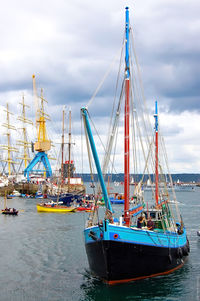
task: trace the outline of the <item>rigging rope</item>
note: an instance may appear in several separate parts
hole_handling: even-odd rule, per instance
[[[119,57],[118,53],[119,51],[117,51],[117,53],[110,65],[104,76],[101,81],[94,93],[90,100],[89,101],[86,107],[88,108],[90,106],[98,92],[102,86],[105,80],[111,71],[115,62],[117,58],[118,57]],[[121,51],[123,47],[122,48],[121,46],[120,51],[121,53]]]

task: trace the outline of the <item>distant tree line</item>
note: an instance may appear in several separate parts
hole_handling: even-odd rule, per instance
[[[178,180],[181,182],[189,183],[192,182],[200,183],[200,174],[191,173],[183,173],[179,174],[171,174],[173,182],[177,182]],[[113,174],[109,176],[110,181],[115,182],[113,181],[122,182],[124,181],[124,174],[120,173],[118,174]],[[84,173],[86,174],[76,174],[77,177],[82,177],[84,182],[91,182],[91,175],[88,173]],[[137,175],[131,174],[130,177],[134,177],[133,178],[135,182],[139,182],[141,180],[142,176],[142,174],[135,174]],[[93,174],[95,183],[98,179],[98,178],[97,174]],[[144,182],[148,180],[148,175],[145,175],[144,178]],[[155,176],[151,175],[151,179],[153,182],[154,177]],[[169,177],[167,174],[166,177],[167,181],[169,181]],[[109,175],[106,175],[106,181],[108,181],[108,177]]]

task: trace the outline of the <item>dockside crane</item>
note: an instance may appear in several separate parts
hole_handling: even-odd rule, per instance
[[[24,172],[24,176],[27,177],[28,182],[30,180],[29,175],[33,170],[33,169],[37,164],[42,163],[44,167],[44,170],[38,169],[34,169],[34,172],[42,172],[44,173],[46,178],[48,178],[52,176],[52,171],[50,163],[48,158],[47,153],[51,148],[51,141],[48,139],[46,127],[46,120],[50,120],[49,115],[44,112],[44,102],[48,102],[44,99],[43,95],[43,91],[41,89],[41,95],[39,98],[37,93],[35,75],[32,76],[33,82],[33,88],[34,98],[36,113],[36,131],[37,139],[35,143],[34,144],[34,149],[37,153],[33,159],[25,169]],[[40,97],[40,102],[39,100]]]

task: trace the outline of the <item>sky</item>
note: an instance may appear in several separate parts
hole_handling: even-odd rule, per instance
[[[124,31],[124,6],[130,6],[130,20],[134,35],[135,46],[140,66],[147,106],[151,109],[154,101],[158,100],[160,124],[163,133],[168,154],[170,172],[175,173],[200,173],[200,50],[200,2],[196,0],[139,0],[132,1],[112,0],[108,1],[76,0],[46,0],[40,1],[8,0],[2,3],[0,13],[1,22],[0,27],[0,104],[2,124],[6,116],[2,109],[8,101],[10,110],[15,114],[11,117],[16,126],[20,127],[15,118],[20,112],[19,102],[24,94],[25,101],[31,108],[27,113],[34,122],[35,111],[32,87],[32,74],[36,75],[37,89],[43,88],[45,97],[48,101],[47,110],[52,120],[47,124],[48,134],[58,147],[61,131],[62,108],[65,104],[67,111],[72,110],[72,125],[75,153],[80,155],[76,157],[77,171],[89,172],[85,166],[86,156],[81,154],[81,133],[80,108],[87,105],[105,74],[113,59],[121,48]],[[97,125],[100,135],[104,132],[109,103],[112,96],[112,77],[108,76],[108,83],[103,86],[91,108],[94,120],[97,119]],[[1,134],[6,130],[0,129]],[[58,157],[58,151],[54,153]],[[118,172],[122,172],[119,167]]]

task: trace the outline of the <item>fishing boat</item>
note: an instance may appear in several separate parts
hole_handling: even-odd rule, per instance
[[[76,208],[71,206],[70,207],[64,206],[57,204],[51,204],[41,203],[36,205],[37,207],[37,211],[40,212],[45,212],[60,213],[64,213],[75,212],[76,210]]]
[[[161,137],[158,125],[158,116],[157,101],[155,104],[155,122],[154,131],[152,131],[152,126],[146,110],[146,102],[144,107],[141,101],[138,105],[135,95],[142,101],[144,100],[143,93],[138,93],[135,82],[137,73],[139,70],[138,61],[131,56],[135,51],[132,41],[133,41],[132,28],[129,24],[129,10],[126,6],[125,23],[125,38],[123,43],[125,50],[125,68],[123,68],[123,77],[121,86],[123,91],[119,93],[119,100],[112,124],[108,142],[105,151],[106,156],[111,154],[111,145],[115,145],[114,140],[118,131],[116,126],[121,110],[122,97],[124,100],[124,209],[122,215],[118,217],[115,216],[105,184],[104,179],[105,167],[103,173],[102,171],[92,131],[90,119],[92,118],[88,111],[88,106],[81,108],[82,116],[86,135],[94,160],[105,203],[105,213],[103,219],[99,219],[98,207],[89,217],[84,232],[85,246],[91,273],[98,277],[109,284],[114,284],[127,282],[150,277],[164,275],[170,273],[183,266],[190,250],[185,228],[177,204],[173,205],[170,204],[170,194],[158,185],[163,181],[163,169],[168,167],[164,160],[168,158],[165,156],[161,161],[161,156],[165,148],[162,139],[162,143],[157,143]],[[136,152],[136,148],[138,141],[144,146],[137,149],[143,156],[143,175],[142,179],[135,188],[134,202],[130,209],[130,151],[134,156],[134,163],[137,157]],[[142,183],[145,174],[151,174],[151,167],[155,178],[155,192],[153,191],[151,197],[145,195],[142,189]],[[135,148],[131,151],[130,144],[130,134],[131,130],[138,130],[139,139],[134,144]],[[140,112],[144,112],[141,119],[138,117]],[[139,164],[135,164],[133,168],[139,168]],[[141,130],[145,131],[145,135],[141,135]],[[134,170],[131,174],[139,174]],[[177,200],[174,194],[172,199]],[[147,124],[150,128],[147,132]],[[136,133],[132,137],[137,138]],[[140,126],[143,122],[145,126]],[[124,60],[120,59],[120,63]],[[162,152],[160,149],[162,145]],[[107,160],[108,163],[110,156]]]

